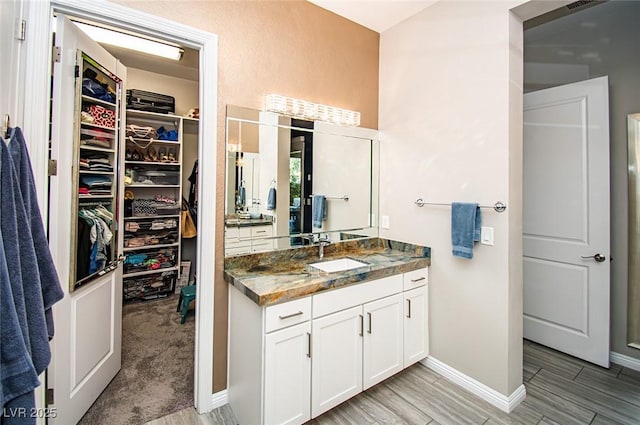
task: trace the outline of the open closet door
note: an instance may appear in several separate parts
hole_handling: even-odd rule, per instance
[[[62,15],[56,21],[55,45],[59,47],[60,57],[53,66],[52,121],[51,157],[58,161],[57,174],[50,182],[50,242],[65,294],[65,298],[54,307],[56,333],[52,342],[53,356],[48,375],[48,387],[54,390],[53,405],[57,417],[49,419],[50,424],[76,424],[121,368],[122,283],[121,247],[122,243],[121,220],[123,207],[121,182],[118,177],[119,149],[123,135],[120,129],[123,113],[122,91],[127,69]]]

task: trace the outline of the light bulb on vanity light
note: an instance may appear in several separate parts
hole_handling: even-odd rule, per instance
[[[326,105],[318,104],[304,100],[292,98],[276,94],[270,94],[265,97],[265,110],[296,118],[313,121],[320,121],[347,126],[360,126],[360,113],[358,112]]]

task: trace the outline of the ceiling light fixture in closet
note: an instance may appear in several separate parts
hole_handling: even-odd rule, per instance
[[[116,31],[79,22],[74,22],[77,26],[96,42],[112,45],[162,57],[178,61],[181,59],[184,52],[180,47],[163,42],[155,41],[150,39],[139,37]]]

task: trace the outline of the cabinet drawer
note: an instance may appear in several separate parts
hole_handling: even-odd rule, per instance
[[[269,225],[270,226],[255,226],[251,227],[251,237],[268,237],[272,236],[273,232],[273,227]]]
[[[404,273],[403,282],[403,290],[410,290],[410,289],[426,285],[428,282],[428,268],[420,269]]]
[[[234,247],[226,247],[225,250],[225,255],[232,255],[247,254],[251,253],[251,247],[248,245],[244,246]]]
[[[230,240],[228,239],[251,238],[251,227],[225,227],[225,239]]]
[[[269,251],[273,249],[273,245],[272,241],[270,241],[258,242],[254,241],[251,246],[251,252],[256,253]]]
[[[402,275],[400,274],[362,283],[355,284],[313,296],[313,317],[315,318],[351,307],[398,293],[402,291]]]
[[[265,316],[265,331],[266,333],[306,321],[311,320],[311,297],[304,298],[266,307]]]

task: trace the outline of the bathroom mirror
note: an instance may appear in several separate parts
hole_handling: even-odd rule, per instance
[[[225,255],[232,255],[293,247],[311,243],[321,237],[335,242],[346,239],[377,236],[378,180],[378,150],[377,131],[363,128],[343,127],[326,123],[303,121],[268,112],[227,105],[226,136]]]
[[[640,255],[640,175],[638,171],[640,164],[640,113],[628,115],[628,175],[629,217],[628,290],[628,345],[640,349],[640,271],[637,261]]]

